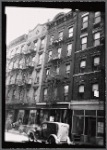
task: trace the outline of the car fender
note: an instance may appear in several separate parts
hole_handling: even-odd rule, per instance
[[[50,137],[54,137],[57,145],[60,141],[55,134],[51,134],[48,138],[49,140]],[[47,139],[47,141],[48,141],[48,140]]]

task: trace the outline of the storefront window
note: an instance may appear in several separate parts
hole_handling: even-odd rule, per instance
[[[23,119],[25,111],[23,110],[19,110],[18,116],[17,120],[21,119],[23,123]]]
[[[29,125],[34,124],[35,124],[36,114],[37,110],[30,110],[29,119],[28,123]]]
[[[102,118],[98,118],[97,123],[97,136],[103,136],[104,134],[104,119]]]
[[[85,135],[87,135],[91,137],[97,136],[96,135],[96,118],[92,117],[85,117]]]
[[[83,134],[84,124],[84,120],[83,116],[73,116],[73,133],[79,134],[79,135]]]

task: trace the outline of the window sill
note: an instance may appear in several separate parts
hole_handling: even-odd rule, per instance
[[[94,26],[100,24],[101,22],[102,21],[98,22],[94,22],[93,24]]]
[[[89,50],[93,48],[103,46],[103,44],[101,44],[97,46],[92,46],[87,48],[83,50],[81,50],[81,49],[75,52],[76,53],[77,53]]]
[[[86,30],[89,28],[87,27],[83,27],[85,28],[81,28],[81,31]]]

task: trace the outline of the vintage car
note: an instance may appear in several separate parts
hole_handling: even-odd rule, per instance
[[[28,131],[29,142],[30,141],[38,142],[40,143],[51,144],[55,143],[53,144],[59,144],[63,143],[72,144],[71,140],[70,142],[69,133],[69,125],[65,123],[57,122],[51,122],[47,121],[49,122],[44,122],[42,123],[40,128],[39,129],[35,128],[34,130],[34,128]]]

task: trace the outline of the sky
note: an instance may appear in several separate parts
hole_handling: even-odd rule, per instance
[[[24,34],[28,34],[29,30],[31,30],[35,28],[37,24],[42,24],[48,21],[49,20],[51,21],[55,16],[56,15],[61,12],[65,12],[66,13],[70,11],[72,9],[61,9],[55,8],[57,9],[47,8],[39,8],[35,7],[37,8],[23,7],[24,8],[20,7],[6,7],[5,9],[5,13],[7,17],[6,24],[6,45],[8,45],[11,41],[20,36]]]

